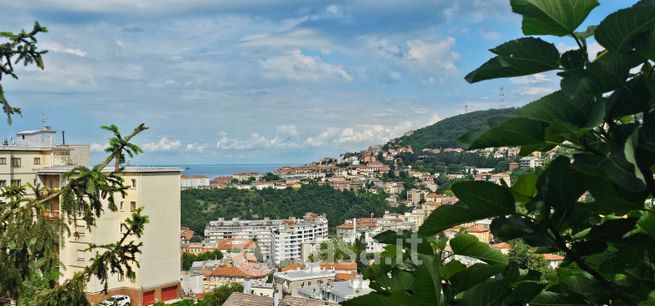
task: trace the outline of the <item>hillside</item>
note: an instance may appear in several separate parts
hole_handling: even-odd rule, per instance
[[[368,216],[372,213],[379,218],[383,215],[385,210],[402,212],[402,208],[393,208],[388,206],[382,194],[358,194],[348,191],[339,191],[327,186],[321,186],[314,184],[309,184],[298,190],[289,189],[283,190],[266,189],[262,191],[229,189],[197,189],[183,190],[181,194],[182,206],[182,225],[193,229],[197,234],[202,235],[205,225],[210,221],[221,217],[227,219],[238,217],[244,219],[254,219],[267,217],[274,218],[301,217],[307,212],[325,213],[329,221],[329,226],[333,227],[342,223],[348,218]]]
[[[504,109],[494,109],[472,112],[451,117],[442,120],[432,125],[417,130],[412,134],[408,136],[402,136],[398,141],[399,144],[405,146],[410,145],[415,151],[419,151],[425,148],[458,147],[457,139],[468,132],[479,129],[488,127],[488,119],[496,117],[512,117],[517,113],[518,109],[514,108],[506,108]]]

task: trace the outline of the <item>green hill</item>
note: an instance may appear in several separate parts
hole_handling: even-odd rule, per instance
[[[496,117],[513,117],[517,112],[518,108],[506,108],[502,109],[492,109],[472,112],[451,117],[442,120],[432,125],[414,131],[411,135],[403,136],[398,140],[399,144],[405,146],[410,145],[416,152],[426,148],[455,147],[459,146],[457,139],[467,133],[471,131],[488,127],[488,119]]]

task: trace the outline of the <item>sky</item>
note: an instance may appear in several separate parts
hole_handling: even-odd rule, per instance
[[[463,77],[493,56],[488,50],[506,41],[521,37],[520,16],[513,14],[507,0],[456,0],[406,1],[374,0],[337,1],[251,0],[116,0],[110,1],[60,0],[0,1],[0,32],[30,29],[35,20],[48,27],[49,33],[40,35],[39,46],[48,50],[43,71],[30,67],[18,69],[19,80],[3,79],[7,99],[25,112],[10,125],[0,122],[0,136],[7,137],[21,130],[38,128],[46,124],[59,131],[65,130],[67,143],[90,143],[94,160],[99,160],[109,135],[98,127],[114,123],[127,133],[142,121],[151,127],[134,141],[146,151],[132,162],[139,164],[279,163],[304,163],[349,151],[358,151],[447,117],[470,111],[503,107],[519,107],[557,89],[556,75],[547,73],[532,76],[467,84]],[[635,2],[626,0],[603,0],[580,28],[599,23],[609,13]],[[563,51],[575,47],[573,40],[544,37]],[[598,43],[590,41],[590,52],[602,50]]]

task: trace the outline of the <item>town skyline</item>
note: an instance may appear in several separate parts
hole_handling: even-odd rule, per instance
[[[99,125],[113,123],[126,128],[142,121],[152,127],[139,141],[146,154],[136,160],[136,164],[235,163],[302,163],[383,143],[408,131],[463,112],[490,108],[519,106],[553,90],[558,85],[550,74],[490,82],[480,85],[466,85],[463,76],[489,55],[486,50],[519,35],[520,16],[512,14],[505,1],[438,1],[400,5],[390,2],[318,2],[310,4],[294,1],[263,3],[224,2],[218,5],[199,0],[191,3],[174,1],[104,4],[51,2],[7,3],[0,5],[8,14],[0,23],[2,30],[29,28],[35,19],[49,27],[51,32],[40,37],[43,48],[49,50],[44,73],[20,67],[20,80],[7,80],[5,87],[8,99],[24,109],[24,116],[15,118],[13,125],[3,130],[4,138],[19,131],[38,128],[44,122],[57,130],[67,131],[67,140],[92,144],[93,153],[101,152],[105,137]],[[583,26],[598,23],[602,15],[628,4],[623,1],[606,1],[592,13]],[[504,102],[499,99],[499,87],[504,87]],[[572,47],[558,42],[560,50]],[[590,43],[590,51],[597,47],[597,43]]]

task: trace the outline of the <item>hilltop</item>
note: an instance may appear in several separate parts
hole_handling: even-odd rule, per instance
[[[396,140],[396,143],[402,146],[411,146],[414,151],[420,151],[425,148],[458,147],[457,139],[463,135],[471,131],[488,127],[488,119],[496,117],[513,117],[517,112],[518,108],[506,108],[502,109],[492,109],[472,112],[451,117],[444,119],[433,124],[408,133]]]

